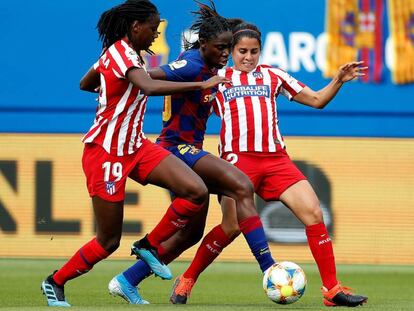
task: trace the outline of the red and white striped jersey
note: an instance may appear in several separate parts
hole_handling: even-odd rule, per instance
[[[126,78],[127,71],[131,68],[141,68],[145,70],[144,66],[140,61],[138,54],[131,46],[123,40],[119,40],[108,48],[107,50],[94,65],[95,70],[100,73],[101,88],[99,96],[99,105],[96,112],[96,117],[94,123],[82,140],[85,143],[95,143],[101,145],[108,153],[120,156],[133,153],[142,145],[142,140],[146,138],[143,132],[143,121],[146,108],[147,97]]]
[[[250,72],[243,72],[230,68],[225,68],[218,71],[219,76],[225,76],[232,81],[232,85],[228,84],[220,85],[216,98],[215,109],[216,114],[221,118],[221,125],[219,150],[221,154],[225,152],[276,152],[276,144],[280,144],[284,148],[284,142],[278,127],[276,98],[279,94],[283,94],[290,100],[306,86],[298,81],[282,70],[265,65],[258,65],[256,69]]]

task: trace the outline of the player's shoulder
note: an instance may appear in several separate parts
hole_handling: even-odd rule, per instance
[[[121,39],[114,43],[106,50],[105,54],[109,53],[112,57],[116,59],[120,56],[120,57],[125,58],[134,62],[135,63],[136,62],[140,63],[140,58],[138,54],[125,40]]]
[[[256,69],[256,71],[267,71],[277,73],[285,72],[283,70],[277,67],[274,67],[270,65],[264,64],[259,64]]]
[[[257,70],[265,70],[275,68],[271,66],[266,64],[260,64],[257,66]]]
[[[176,60],[172,62],[165,66],[168,66],[170,70],[189,70],[192,72],[198,72],[202,70],[203,67],[204,69],[205,64],[198,50],[189,50],[181,53]]]
[[[116,50],[121,53],[128,52],[135,55],[138,55],[136,51],[127,43],[122,39],[120,39],[111,45],[108,50]]]
[[[290,77],[290,75],[284,70],[278,67],[274,67],[269,65],[263,64],[261,64],[257,66],[258,71],[259,71],[271,73],[271,74],[281,78],[284,79],[286,79]]]
[[[225,76],[233,73],[233,71],[234,71],[232,67],[224,67],[222,68],[217,71],[217,75],[221,76]]]
[[[190,63],[194,65],[199,65],[197,66],[203,67],[205,64],[202,58],[200,51],[197,49],[189,49],[191,50],[187,50],[181,53],[177,60],[185,60]]]

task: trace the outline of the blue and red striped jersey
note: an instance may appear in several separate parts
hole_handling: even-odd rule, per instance
[[[164,103],[163,120],[163,129],[157,141],[161,146],[166,147],[177,145],[185,143],[194,145],[198,148],[202,148],[207,120],[212,112],[212,106],[217,89],[206,89],[208,90],[186,92],[165,97]],[[184,51],[174,62],[160,67],[166,74],[167,80],[179,82],[198,82],[207,80],[216,74],[217,70],[208,67],[203,60],[198,49]]]

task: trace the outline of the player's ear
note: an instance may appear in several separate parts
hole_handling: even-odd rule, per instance
[[[140,23],[136,20],[132,23],[131,27],[131,31],[138,32],[142,29],[141,28]]]
[[[204,38],[200,38],[202,39],[199,39],[199,42],[201,49],[205,49],[207,42]]]

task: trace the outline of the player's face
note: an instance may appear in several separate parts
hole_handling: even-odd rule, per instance
[[[220,34],[216,37],[207,41],[200,40],[200,46],[202,55],[204,60],[209,67],[221,68],[226,65],[230,54],[231,45],[232,41],[232,33],[229,31]]]
[[[234,69],[245,72],[249,72],[255,69],[258,64],[260,56],[260,44],[258,40],[254,38],[244,37],[239,40],[239,41],[234,47],[232,52],[232,56],[234,64]]]
[[[157,30],[160,23],[160,18],[158,14],[151,15],[146,21],[142,23],[138,22],[133,23],[131,30],[131,42],[135,50],[147,50],[152,44],[159,34],[158,30]]]

